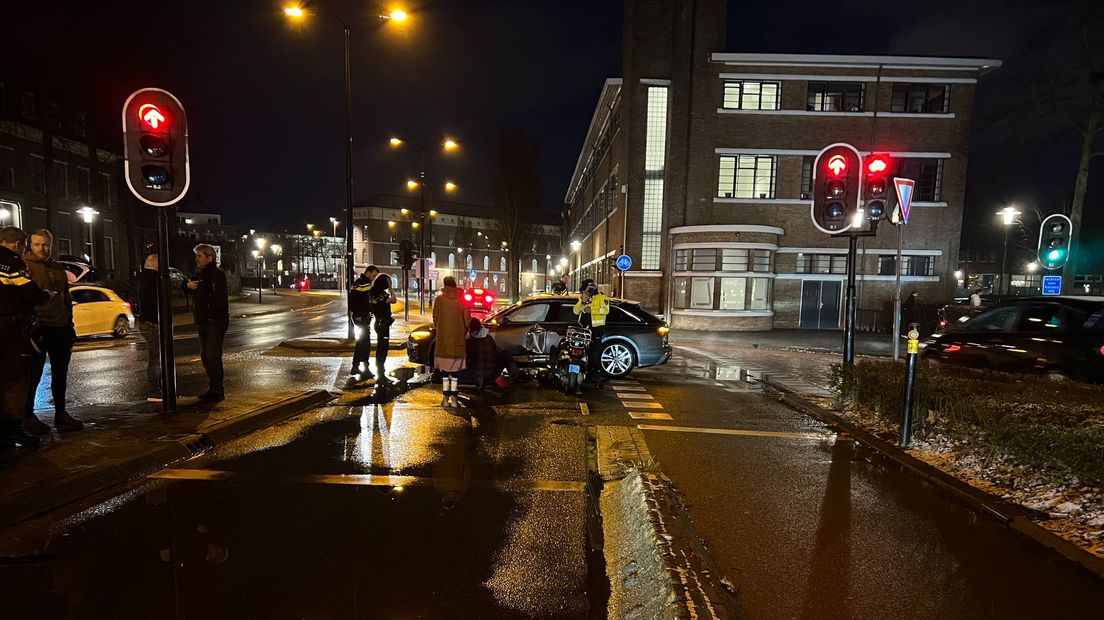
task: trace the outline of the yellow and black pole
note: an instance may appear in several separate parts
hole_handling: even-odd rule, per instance
[[[907,449],[911,436],[913,402],[914,398],[916,369],[919,350],[919,323],[910,323],[907,335],[907,342],[906,373],[902,409],[900,437],[899,447]]]

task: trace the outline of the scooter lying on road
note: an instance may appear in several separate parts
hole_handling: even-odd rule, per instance
[[[551,369],[554,377],[559,385],[566,393],[581,394],[581,388],[586,379],[589,368],[588,353],[592,338],[592,333],[589,328],[580,326],[568,326],[566,335],[559,343],[551,362]]]

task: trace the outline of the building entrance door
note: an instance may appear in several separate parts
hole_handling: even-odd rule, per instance
[[[803,329],[839,329],[842,283],[838,281],[823,281],[805,280],[802,284],[801,305],[799,327]]]

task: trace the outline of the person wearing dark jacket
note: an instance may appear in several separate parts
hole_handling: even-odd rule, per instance
[[[161,386],[160,359],[159,314],[158,294],[159,278],[158,272],[159,264],[158,254],[154,253],[147,256],[143,267],[138,275],[137,282],[138,301],[137,324],[146,346],[148,356],[146,369],[147,387],[147,402],[161,402],[162,398]]]
[[[365,376],[371,377],[372,373],[367,367],[370,361],[372,304],[370,294],[372,283],[367,270],[355,279],[349,292],[348,307],[351,319],[355,326],[356,341],[350,373],[350,381],[354,381],[362,375],[361,369],[363,364]]]
[[[31,337],[36,306],[48,302],[52,295],[44,291],[31,279],[21,255],[26,234],[17,227],[5,227],[0,230],[0,339],[4,344],[0,349],[0,451],[18,445],[26,447],[39,444],[39,439],[24,432],[23,425],[32,358],[41,352]]]
[[[183,285],[185,292],[193,296],[193,318],[197,327],[201,351],[201,360],[208,376],[209,386],[208,390],[199,396],[199,400],[205,402],[216,402],[224,400],[223,344],[229,321],[229,305],[226,279],[223,271],[215,264],[216,258],[215,248],[208,244],[199,244],[194,249],[197,271],[195,276]]]
[[[53,242],[53,234],[45,229],[39,229],[30,234],[30,245],[23,257],[33,280],[44,290],[56,292],[47,302],[36,307],[36,322],[38,338],[43,352],[32,360],[31,374],[23,424],[26,432],[33,435],[44,436],[50,434],[50,428],[34,415],[35,395],[43,373],[48,356],[51,369],[51,389],[55,413],[54,424],[59,432],[80,431],[84,426],[83,422],[69,414],[66,409],[67,375],[76,336],[73,324],[72,300],[70,296],[67,273],[61,265],[51,259]]]
[[[366,268],[365,273],[372,283],[368,293],[371,304],[371,313],[374,318],[374,330],[377,336],[375,358],[377,370],[382,381],[384,377],[385,365],[389,349],[389,334],[391,325],[394,321],[391,309],[392,298],[391,279],[388,275],[381,273],[377,266],[371,265]]]
[[[487,328],[483,326],[479,319],[472,317],[469,324],[469,337],[467,343],[467,370],[472,376],[477,387],[481,389],[489,382],[493,381],[498,387],[507,387],[509,383],[518,377],[518,367],[513,357],[509,352],[499,348]],[[501,375],[504,369],[509,373],[509,381]]]

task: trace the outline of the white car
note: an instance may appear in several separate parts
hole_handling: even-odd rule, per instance
[[[73,306],[73,317],[75,332],[78,337],[109,334],[117,338],[122,338],[129,334],[132,328],[134,319],[131,309],[131,304],[123,300],[112,289],[96,286],[79,285],[70,287]]]

